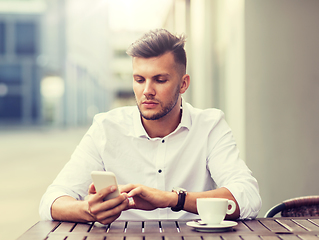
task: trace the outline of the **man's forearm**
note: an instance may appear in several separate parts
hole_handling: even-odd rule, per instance
[[[184,210],[190,212],[197,214],[197,210],[196,199],[199,198],[224,198],[232,200],[236,203],[236,208],[235,212],[231,215],[227,216],[227,219],[235,219],[239,218],[240,214],[240,211],[239,206],[236,200],[231,193],[227,188],[220,188],[214,190],[203,192],[190,192],[187,194],[184,206]]]
[[[69,196],[63,196],[58,198],[57,198],[52,205],[51,210],[51,215],[54,220],[64,221],[83,222],[87,222],[94,221],[94,219],[90,214],[88,210],[88,202],[86,201],[79,201]]]

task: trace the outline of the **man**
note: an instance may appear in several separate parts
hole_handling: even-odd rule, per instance
[[[245,164],[240,158],[231,130],[223,118],[223,113],[216,109],[199,110],[186,103],[181,96],[189,87],[190,77],[186,72],[186,54],[184,48],[184,38],[175,36],[163,29],[148,33],[131,45],[127,52],[132,57],[133,71],[133,88],[138,106],[120,108],[95,116],[93,124],[81,141],[69,161],[43,196],[40,206],[40,214],[43,219],[49,219],[84,222],[97,221],[103,224],[111,223],[121,215],[121,219],[158,219],[197,218],[196,199],[202,197],[226,198],[235,201],[237,207],[235,212],[226,218],[232,219],[256,217],[261,207],[261,202],[257,182]],[[116,174],[120,189],[121,195],[113,200],[103,201],[105,196],[116,190],[114,185],[97,192],[91,182],[90,174],[92,170],[110,171]],[[174,187],[184,188],[172,191]]]

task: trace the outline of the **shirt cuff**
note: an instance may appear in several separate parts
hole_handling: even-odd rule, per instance
[[[254,190],[248,191],[250,190],[245,189],[245,187],[241,186],[243,184],[238,184],[234,183],[226,186],[223,186],[228,189],[236,200],[239,206],[240,210],[240,219],[252,219],[256,218],[260,210],[261,206],[261,199],[259,193],[255,193]]]
[[[64,193],[66,192],[53,192],[51,193],[46,193],[42,198],[40,204],[39,210],[40,218],[43,220],[53,220],[51,213],[51,209],[52,205],[57,198],[64,196],[71,196]]]

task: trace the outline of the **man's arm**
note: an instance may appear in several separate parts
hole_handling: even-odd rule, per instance
[[[157,208],[174,207],[177,205],[178,200],[178,196],[175,192],[171,192],[163,191],[141,185],[128,184],[122,187],[120,190],[128,193],[128,197],[132,197],[134,201],[130,201],[129,208],[131,208],[146,210],[152,210]],[[240,214],[240,210],[238,204],[236,200],[231,193],[227,188],[221,188],[217,189],[204,192],[191,192],[187,193],[184,206],[184,210],[193,213],[197,214],[196,199],[199,198],[226,198],[232,200],[236,203],[236,211],[231,215],[225,217],[228,219],[235,219],[239,218]]]
[[[109,194],[115,191],[116,187],[112,186],[105,188],[100,191],[96,193],[95,189],[93,185],[91,185],[89,191],[89,196],[88,200],[82,201],[77,200],[69,196],[63,196],[56,199],[52,205],[51,210],[51,215],[54,220],[66,221],[81,222],[86,222],[97,221],[103,224],[108,224],[112,222],[119,217],[122,211],[128,207],[128,198],[126,193],[122,194],[116,198],[106,201],[102,200]]]
[[[184,206],[184,210],[197,214],[196,199],[199,198],[225,198],[234,201],[236,205],[236,209],[234,213],[226,216],[226,219],[238,219],[240,215],[240,209],[238,204],[236,200],[228,189],[223,187],[217,189],[204,192],[191,192],[187,193]]]

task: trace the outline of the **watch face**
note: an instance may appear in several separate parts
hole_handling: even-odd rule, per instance
[[[185,192],[186,192],[186,189],[184,189],[179,187],[175,187],[174,186],[173,191],[178,192],[182,192],[180,191]]]

